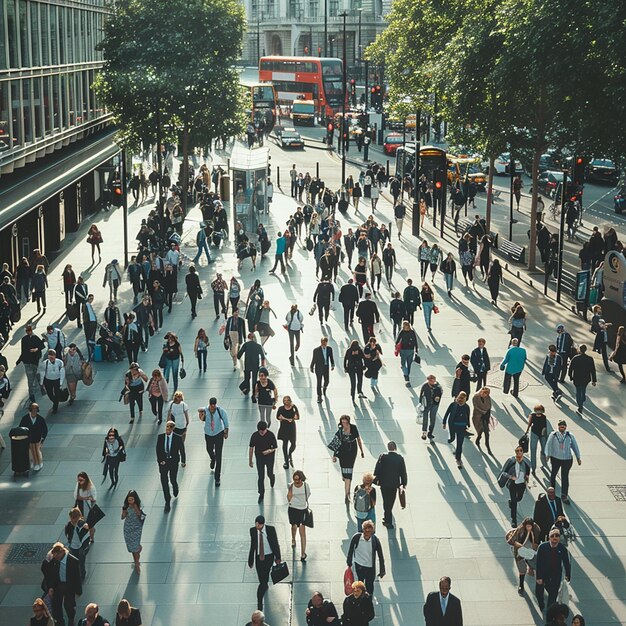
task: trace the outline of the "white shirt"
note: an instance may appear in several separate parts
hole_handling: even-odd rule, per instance
[[[260,555],[260,551],[261,541],[263,542],[264,558],[272,554],[271,548],[270,548],[266,533],[265,527],[261,530],[256,529],[258,534],[257,537],[257,555],[261,556]]]
[[[165,438],[164,439],[164,449],[166,454],[172,453],[171,452],[172,446],[172,442],[173,434],[166,434]]]
[[[525,465],[522,460],[522,462],[517,462],[516,460],[515,465],[515,476],[516,474],[515,484],[523,484],[525,481]]]
[[[362,535],[359,540],[354,551],[354,562],[362,566],[372,567],[373,557],[373,534],[368,541],[366,540],[364,535]]]
[[[300,510],[304,510],[307,509],[307,496],[310,496],[310,490],[306,483],[302,483],[299,488],[294,485],[296,484],[292,484],[292,498],[289,504],[289,507]]]
[[[60,582],[67,582],[67,578],[66,574],[67,568],[67,562],[68,554],[67,551],[65,555],[59,562],[59,576]]]
[[[288,330],[295,331],[301,331],[303,327],[303,318],[302,313],[297,309],[293,314],[291,311],[287,314],[285,318],[288,325]]]
[[[439,594],[440,598],[440,604],[443,616],[444,614],[444,617],[447,609],[447,605],[449,597],[449,595],[446,595],[445,597],[441,595],[441,591]]]
[[[175,422],[177,428],[185,428],[187,424],[186,421],[185,415],[188,411],[188,405],[183,401],[179,403],[171,402],[170,405],[169,410],[171,417],[171,421]]]

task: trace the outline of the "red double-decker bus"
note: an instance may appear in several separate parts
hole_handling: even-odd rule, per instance
[[[332,116],[342,108],[343,86],[342,82],[343,70],[342,60],[335,58],[300,57],[268,56],[260,58],[259,67],[259,81],[264,82],[271,82],[274,86],[278,102],[282,104],[292,104],[297,98],[315,101],[320,117]]]

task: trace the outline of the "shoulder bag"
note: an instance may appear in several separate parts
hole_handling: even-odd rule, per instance
[[[312,510],[309,508],[308,499],[308,487],[306,483],[304,483],[306,502],[307,507],[305,511],[304,518],[304,525],[310,528],[314,528],[314,519]]]
[[[337,456],[337,452],[338,453],[341,446],[341,439],[339,435],[339,431],[337,431],[334,436],[330,443],[329,443],[327,447],[333,452],[334,456]]]

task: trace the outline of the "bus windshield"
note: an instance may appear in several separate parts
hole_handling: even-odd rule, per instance
[[[322,79],[325,93],[328,104],[333,108],[337,108],[341,105],[343,94],[342,76],[343,72],[342,62],[337,59],[321,60],[322,68]]]

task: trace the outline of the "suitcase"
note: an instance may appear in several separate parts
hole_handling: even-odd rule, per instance
[[[103,358],[102,351],[102,347],[99,343],[94,346],[93,353],[93,361],[96,362],[102,362]]]
[[[28,475],[30,470],[29,445],[30,445],[29,436],[29,429],[25,427],[15,427],[8,433],[11,441],[11,465],[14,476],[14,480],[17,475]]]

